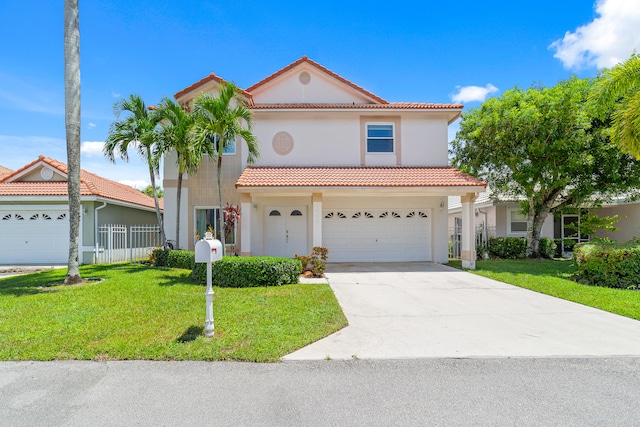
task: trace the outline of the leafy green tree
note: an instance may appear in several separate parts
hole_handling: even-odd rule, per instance
[[[108,160],[114,163],[116,156],[128,162],[128,151],[130,147],[136,149],[141,158],[146,160],[148,166],[156,212],[161,234],[161,240],[166,248],[166,240],[162,217],[159,207],[156,182],[155,178],[159,171],[158,139],[160,135],[158,131],[160,116],[153,110],[148,109],[141,97],[133,94],[126,99],[122,99],[115,103],[114,109],[116,120],[112,123],[102,152]],[[129,113],[125,118],[120,119],[121,113]]]
[[[80,145],[81,140],[80,127],[81,115],[80,104],[80,44],[78,0],[64,0],[64,65],[65,107],[65,118],[67,153],[70,234],[69,246],[68,269],[64,284],[77,284],[83,282],[79,269],[79,233],[81,209],[80,172]]]
[[[198,169],[206,152],[206,147],[201,144],[197,144],[193,134],[193,129],[195,121],[195,115],[190,113],[186,108],[170,99],[164,97],[157,108],[157,112],[161,119],[160,144],[159,152],[163,154],[175,150],[177,156],[176,163],[178,170],[177,202],[176,217],[176,245],[179,245],[180,239],[180,217],[181,195],[183,176],[185,172],[189,174],[195,173]]]
[[[222,210],[223,206],[222,199],[222,182],[221,178],[223,151],[233,141],[237,141],[237,137],[241,137],[247,145],[248,149],[247,163],[252,163],[256,160],[259,154],[257,139],[252,132],[253,117],[251,112],[245,105],[236,86],[230,83],[224,82],[219,86],[219,95],[215,97],[208,93],[202,94],[197,97],[194,104],[194,112],[196,119],[194,135],[196,142],[204,148],[212,159],[217,159],[217,181],[220,211],[217,229],[224,249],[225,240]],[[246,124],[246,129],[242,123]]]
[[[640,159],[640,56],[635,52],[629,59],[602,73],[596,81],[591,97],[595,101],[597,109],[601,118],[611,115],[612,122],[610,130],[610,139],[625,151]]]
[[[153,187],[150,185],[148,185],[145,189],[141,190],[142,193],[150,197],[153,197]],[[158,198],[162,198],[164,197],[164,193],[162,188],[157,188],[156,190]]]
[[[451,150],[454,165],[486,181],[497,195],[524,199],[522,206],[527,216],[527,257],[538,257],[540,233],[544,221],[549,214],[570,206],[598,205],[610,197],[640,189],[640,163],[610,143],[606,134],[606,123],[594,117],[587,106],[587,98],[593,82],[574,77],[553,87],[533,87],[527,90],[516,88],[505,92],[502,96],[490,99],[477,108],[463,114],[460,130],[452,143]]]

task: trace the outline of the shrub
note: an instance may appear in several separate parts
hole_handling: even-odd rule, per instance
[[[526,239],[517,237],[498,237],[489,239],[488,247],[489,255],[494,258],[513,259],[524,258],[526,254]]]
[[[572,239],[568,239],[564,238],[566,239],[555,239],[554,242],[556,245],[556,257],[562,257],[563,255],[563,246],[568,251],[573,251],[573,247],[576,245],[576,241]]]
[[[192,270],[195,262],[195,252],[186,250],[170,250],[168,254],[167,261],[167,267],[176,268],[187,269]]]
[[[323,277],[326,266],[326,262],[328,258],[328,249],[323,247],[314,247],[310,256],[300,256],[296,254],[295,258],[301,262],[303,272],[304,271],[310,271],[314,277]]]
[[[298,283],[302,268],[300,261],[296,259],[273,257],[223,257],[223,259],[212,263],[212,281],[215,286],[224,287],[244,287],[277,286]],[[206,263],[196,263],[192,271],[192,279],[197,283],[206,284]]]
[[[638,289],[640,282],[640,244],[630,242],[621,245],[613,241],[599,241],[580,244],[574,247],[574,260],[579,280],[584,283],[599,286],[626,289]]]
[[[541,237],[539,243],[539,253],[541,257],[551,259],[555,256],[557,246],[555,242],[550,238],[546,237]]]
[[[168,263],[168,259],[170,250],[166,250],[162,248],[157,248],[152,251],[152,253],[150,258],[150,262],[156,267],[166,267]]]

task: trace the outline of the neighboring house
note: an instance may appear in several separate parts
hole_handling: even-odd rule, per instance
[[[40,155],[36,160],[15,171],[0,176],[0,264],[32,264],[55,263],[66,264],[68,260],[69,234],[67,175],[67,166],[60,162]],[[105,224],[157,224],[153,199],[130,187],[98,176],[92,173],[81,170],[81,197],[82,209],[80,233],[80,263],[85,264],[94,262],[98,226]]]
[[[488,190],[479,196],[475,202],[475,222],[478,229],[486,229],[491,237],[526,237],[527,219],[521,212],[521,206],[517,200],[500,198]],[[619,221],[613,225],[620,229],[616,231],[600,230],[596,232],[596,237],[606,237],[623,242],[640,236],[640,202],[631,202],[624,197],[605,204],[600,208],[590,208],[582,211],[596,214],[601,217],[611,217],[619,214]],[[588,241],[592,236],[584,235],[575,230],[574,224],[579,226],[581,219],[581,212],[576,212],[556,215],[550,214],[542,225],[541,236],[556,239],[562,238],[574,241],[575,243]],[[448,223],[450,235],[460,229],[462,222],[462,206],[459,197],[449,197],[449,216]]]
[[[5,176],[14,171],[11,170],[11,169],[4,167],[0,165],[0,179],[1,179]]]
[[[448,165],[447,126],[460,117],[463,105],[404,102],[389,103],[304,56],[300,59],[246,89],[243,93],[254,116],[254,133],[259,141],[260,157],[255,165],[246,165],[246,145],[238,142],[223,156],[223,201],[241,206],[241,222],[231,239],[229,248],[244,255],[270,255],[290,257],[296,254],[308,254],[314,246],[328,247],[330,262],[431,261],[447,263],[447,195],[463,196],[467,215],[472,216],[474,198],[486,188],[484,183]],[[180,247],[193,249],[196,233],[201,236],[209,224],[215,229],[219,206],[216,187],[215,163],[204,162],[198,173],[184,180],[181,213],[181,237]],[[164,160],[164,184],[166,203],[165,221],[168,238],[175,237],[175,209],[177,174],[174,153]],[[179,102],[188,105],[202,92],[215,92],[222,79],[212,74],[174,95]],[[475,266],[472,225],[466,235],[465,266]]]

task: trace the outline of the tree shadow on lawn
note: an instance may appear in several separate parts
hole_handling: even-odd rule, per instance
[[[0,277],[0,295],[11,295],[16,296],[33,295],[52,291],[51,287],[55,285],[60,285],[64,280],[67,272],[67,268],[60,268],[58,269],[50,270],[7,277]],[[103,265],[96,265],[80,266],[80,273],[83,278],[88,280],[87,283],[96,283],[96,279],[103,279],[108,278],[108,273],[118,269],[124,269],[120,264],[112,265],[105,264]],[[57,289],[64,289],[62,287]]]
[[[201,287],[205,287],[200,284],[193,281],[191,277],[191,271],[185,270],[186,271],[178,276],[172,275],[164,275],[158,278],[157,285],[162,286],[188,285],[191,285]]]
[[[524,274],[535,276],[548,276],[571,280],[575,273],[575,267],[572,260],[557,260],[535,259],[528,259],[524,260],[499,260],[477,261],[476,265],[478,270],[482,270],[497,273],[508,273],[516,275]]]

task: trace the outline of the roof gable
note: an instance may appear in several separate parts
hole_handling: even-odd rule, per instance
[[[210,92],[216,95],[218,94],[218,89],[221,83],[226,81],[212,72],[210,74],[197,82],[174,94],[174,97],[178,102],[183,103],[187,102],[195,98],[199,94],[203,92]],[[239,91],[250,104],[251,102],[251,93],[240,88]]]
[[[67,182],[68,170],[66,164],[41,155],[39,158],[6,176],[0,178],[0,196],[68,196]],[[109,199],[129,204],[137,205],[149,209],[155,209],[154,199],[127,185],[115,182],[81,169],[81,196],[93,196],[105,199]],[[47,179],[50,174],[41,171],[50,171],[51,177]],[[163,209],[162,200],[159,207]]]
[[[371,104],[388,104],[385,100],[364,89],[305,56],[267,77],[246,90],[252,94],[254,104],[269,103],[283,103],[287,104],[306,103]]]

